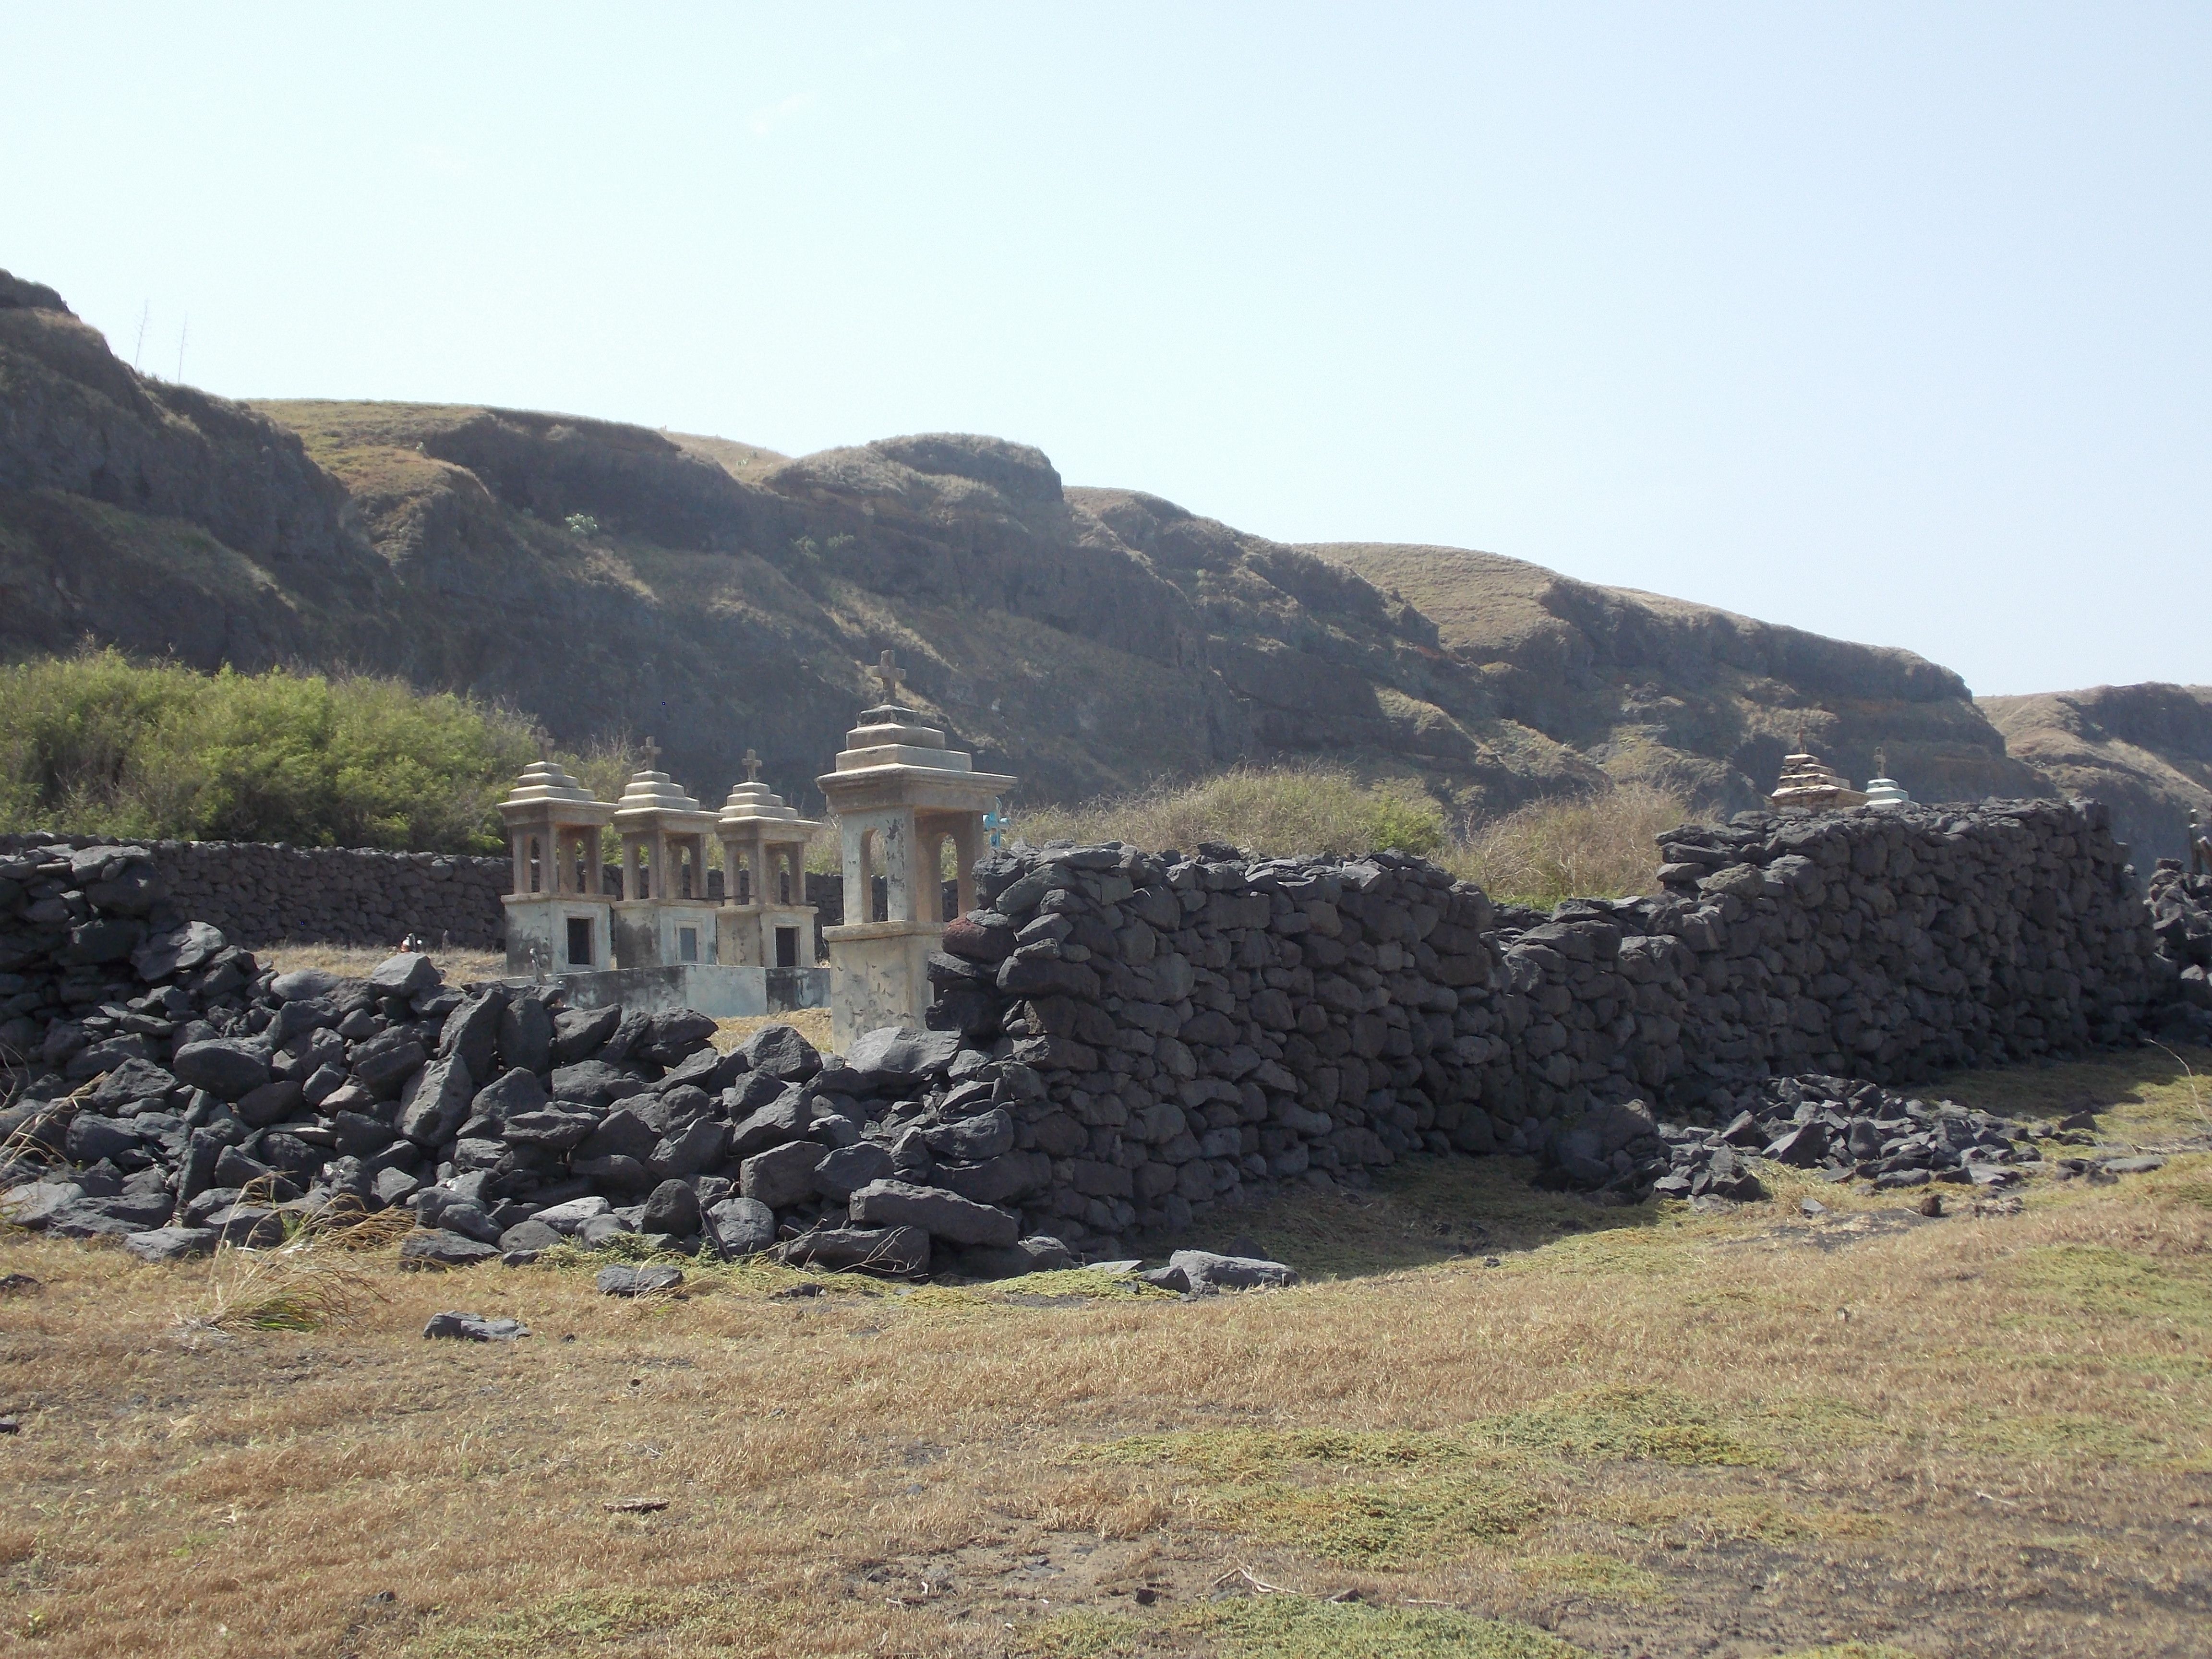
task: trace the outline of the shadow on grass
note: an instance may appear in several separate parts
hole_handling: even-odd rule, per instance
[[[2087,1060],[2033,1066],[1956,1072],[1903,1091],[1925,1099],[1953,1099],[1964,1105],[2036,1123],[2047,1123],[2086,1109],[2098,1114],[2100,1127],[2139,1139],[2212,1132],[2212,1049],[2148,1046]]]
[[[1312,1280],[1357,1277],[1533,1249],[1579,1234],[1650,1227],[1660,1218],[1656,1205],[1605,1209],[1578,1195],[1537,1191],[1528,1184],[1538,1164],[1527,1158],[1440,1158],[1420,1155],[1377,1173],[1368,1190],[1318,1189],[1295,1184],[1267,1205],[1224,1212],[1184,1237],[1137,1240],[1133,1247],[1158,1256],[1181,1247],[1226,1251],[1240,1237]]]

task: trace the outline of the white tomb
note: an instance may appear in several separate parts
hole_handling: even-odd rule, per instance
[[[957,875],[959,912],[974,908],[973,866],[984,850],[984,814],[1017,782],[1013,776],[976,772],[969,754],[948,749],[945,732],[921,724],[916,711],[898,703],[899,672],[888,650],[874,672],[882,686],[882,702],[864,711],[830,772],[816,780],[838,823],[843,872],[844,920],[823,935],[830,951],[833,1042],[842,1049],[861,1032],[885,1025],[920,1027],[931,999],[926,964],[945,931],[939,897],[948,846]]]
[[[602,833],[617,809],[596,799],[548,755],[520,773],[509,796],[501,805],[513,862],[512,890],[504,896],[507,964],[510,974],[537,976],[605,969],[611,963],[611,900],[602,880]]]

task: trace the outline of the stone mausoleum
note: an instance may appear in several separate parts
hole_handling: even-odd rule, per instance
[[[524,770],[502,807],[513,866],[512,891],[505,897],[507,974],[518,979],[562,978],[573,1006],[621,1006],[645,1012],[685,1006],[722,1018],[824,1006],[830,975],[811,960],[815,910],[804,902],[804,846],[816,823],[802,818],[757,779],[757,759],[720,813],[708,810],[656,764],[660,750],[648,738],[645,762],[616,804],[598,801],[550,757]]]

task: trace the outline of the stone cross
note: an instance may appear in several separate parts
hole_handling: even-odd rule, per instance
[[[657,762],[663,751],[651,735],[647,735],[643,743],[642,750],[646,763],[645,769],[650,771],[657,769]]]
[[[745,777],[748,782],[757,781],[762,763],[757,753],[749,747],[743,758]]]
[[[1877,747],[1875,755],[1875,759],[1877,775],[1885,777],[1888,775],[1886,757],[1886,745]]]
[[[541,763],[550,764],[552,747],[549,736],[540,735],[538,742]]]
[[[902,674],[896,665],[894,653],[887,649],[882,653],[878,667],[871,672],[879,681],[883,702],[886,704],[896,703]]]

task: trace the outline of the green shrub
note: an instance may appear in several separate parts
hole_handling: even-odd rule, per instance
[[[137,664],[111,648],[0,668],[0,830],[43,829],[132,837],[272,841],[410,850],[496,851],[504,844],[495,806],[514,774],[537,757],[536,738],[525,717],[459,695],[421,693],[396,680],[288,672],[203,674],[173,663]]]

